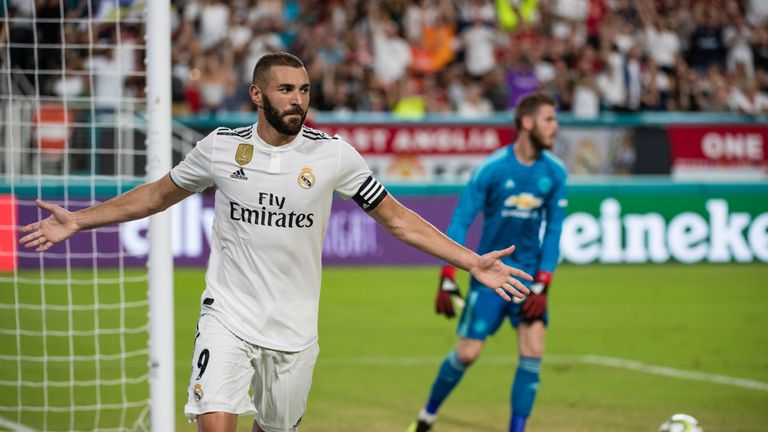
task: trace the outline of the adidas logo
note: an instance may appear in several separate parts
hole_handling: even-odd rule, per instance
[[[230,178],[240,180],[248,180],[248,178],[245,174],[244,170],[241,168],[233,172],[230,176]]]

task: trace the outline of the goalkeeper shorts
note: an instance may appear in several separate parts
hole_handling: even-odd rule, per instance
[[[184,412],[191,421],[198,415],[210,412],[225,412],[240,415],[255,415],[255,420],[264,432],[284,432],[295,431],[305,412],[312,379],[313,370],[319,351],[317,343],[300,352],[285,352],[272,350],[251,344],[237,337],[213,316],[204,314],[199,318],[188,393],[188,400]],[[249,389],[253,389],[253,398],[249,397]]]
[[[503,322],[504,318],[508,318],[513,328],[517,328],[519,324],[523,322],[523,318],[521,314],[523,304],[512,301],[508,302],[501,298],[495,291],[483,286],[476,287],[472,286],[468,294],[457,329],[457,337],[484,340],[489,336],[495,334]],[[542,319],[544,326],[548,325],[548,308]]]

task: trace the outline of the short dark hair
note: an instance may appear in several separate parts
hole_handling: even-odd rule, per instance
[[[557,108],[557,101],[551,96],[545,93],[539,92],[525,94],[517,103],[515,109],[515,125],[518,130],[522,130],[522,120],[524,116],[534,116],[542,105],[549,105]]]
[[[262,87],[267,82],[270,69],[274,66],[287,66],[297,68],[303,68],[305,67],[303,63],[298,57],[286,52],[277,52],[263,55],[257,62],[254,68],[252,80],[252,83]]]

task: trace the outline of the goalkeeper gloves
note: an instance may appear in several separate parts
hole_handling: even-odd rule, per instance
[[[535,276],[534,281],[529,288],[531,292],[523,303],[521,315],[526,322],[532,322],[543,318],[547,307],[547,291],[552,278],[552,273],[547,271],[538,271]]]
[[[456,311],[462,309],[464,305],[464,301],[458,286],[455,281],[455,276],[456,268],[451,265],[444,265],[441,269],[441,275],[435,302],[436,313],[445,315],[448,318],[452,318],[456,315]]]

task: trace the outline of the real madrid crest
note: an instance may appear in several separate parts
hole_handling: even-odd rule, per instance
[[[197,382],[194,386],[194,398],[196,402],[200,402],[203,396],[202,385],[198,383]]]
[[[299,186],[305,189],[309,189],[314,186],[316,180],[311,168],[307,167],[303,167],[297,179]]]
[[[240,143],[236,151],[235,160],[238,165],[243,166],[249,163],[253,157],[254,147],[253,145],[245,143]]]

